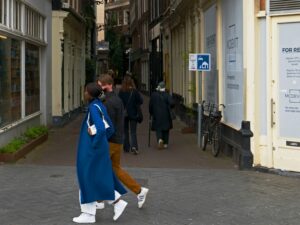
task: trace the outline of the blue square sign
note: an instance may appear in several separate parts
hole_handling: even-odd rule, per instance
[[[211,69],[211,55],[209,54],[197,54],[197,70],[200,71],[210,71]]]

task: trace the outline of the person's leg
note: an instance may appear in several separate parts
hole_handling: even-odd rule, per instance
[[[169,130],[165,130],[167,131],[163,131],[163,138],[164,144],[164,148],[167,148],[169,143]]]
[[[164,145],[163,138],[163,131],[159,130],[156,130],[156,134],[157,138],[158,148],[161,149],[163,148],[163,143]]]
[[[110,155],[113,169],[116,175],[123,184],[130,190],[136,194],[139,194],[141,190],[141,186],[125,171],[121,168],[120,161],[122,145],[121,144],[109,143],[110,147]]]
[[[130,129],[131,143],[131,147],[133,151],[134,149],[134,153],[137,153],[138,148],[137,137],[137,121],[133,120],[130,120]]]
[[[128,203],[125,201],[121,199],[121,194],[119,192],[115,191],[115,200],[108,201],[107,200],[108,204],[113,205],[114,209],[114,213],[113,220],[115,221],[121,216],[125,209]]]
[[[120,161],[121,152],[122,146],[121,144],[109,143],[110,145],[110,155],[113,169],[116,175],[119,179],[126,187],[137,195],[138,201],[138,208],[142,208],[146,200],[147,195],[149,191],[149,189],[140,186],[126,171],[121,168]]]
[[[156,135],[157,141],[158,143],[161,138],[162,140],[162,131],[158,130],[156,130]]]
[[[79,199],[81,210],[81,215],[73,218],[73,222],[78,223],[95,223],[96,207],[96,202],[89,203],[85,204],[81,204],[81,194],[79,190]]]
[[[130,148],[129,135],[129,119],[126,117],[124,121],[124,134],[125,132],[124,141],[124,150],[125,152],[129,152]]]

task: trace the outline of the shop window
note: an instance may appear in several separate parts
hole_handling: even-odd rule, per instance
[[[33,37],[44,41],[45,39],[44,30],[45,22],[45,18],[37,12],[30,8],[26,6],[25,9],[25,33],[28,35]]]
[[[40,71],[39,67],[40,63],[39,54],[39,47],[33,45],[28,43],[26,43],[25,52],[25,105],[25,112],[26,116],[34,113],[40,111]]]
[[[1,34],[0,39],[0,127],[2,127],[20,119],[21,119],[21,53],[20,55],[21,48],[20,41],[13,39],[7,37]]]
[[[1,14],[0,19],[0,23],[4,25],[8,24],[7,23],[7,17],[6,19],[7,15],[7,0],[0,0],[0,5],[1,9],[0,12]]]
[[[20,1],[16,0],[14,1],[13,16],[13,27],[16,31],[17,30],[21,31],[21,5]]]

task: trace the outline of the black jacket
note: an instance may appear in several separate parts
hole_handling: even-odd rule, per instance
[[[124,91],[120,90],[119,95],[119,96],[122,100],[124,108],[126,108],[129,120],[136,120],[137,118],[137,107],[143,104],[143,99],[141,95],[137,90],[133,89],[132,91]]]
[[[115,134],[109,139],[109,143],[110,142],[118,144],[123,144],[124,128],[124,113],[123,104],[121,100],[115,93],[116,92],[106,92],[105,95],[104,105],[106,106],[107,112],[113,124],[115,129]]]
[[[150,114],[152,117],[152,130],[168,130],[173,128],[173,125],[171,115],[171,108],[175,106],[174,105],[172,98],[168,93],[164,92],[154,92],[151,96],[149,106],[149,110]]]

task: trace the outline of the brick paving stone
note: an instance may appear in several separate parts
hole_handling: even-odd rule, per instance
[[[150,188],[150,192],[144,209],[137,209],[137,198],[130,192],[123,198],[130,203],[124,214],[117,223],[127,225],[289,225],[300,225],[300,194],[299,190],[300,179],[280,176],[250,171],[242,171],[236,170],[232,160],[223,156],[214,159],[209,151],[203,152],[196,146],[196,134],[183,134],[179,131],[185,126],[179,121],[174,121],[174,128],[171,132],[170,143],[170,149],[161,151],[157,150],[154,133],[151,133],[151,147],[148,149],[148,116],[147,112],[148,98],[145,97],[143,108],[145,121],[138,128],[138,138],[141,153],[137,156],[130,154],[122,154],[122,163],[126,168],[141,184]],[[0,165],[0,225],[66,225],[73,224],[72,217],[79,215],[78,194],[78,188],[75,165],[78,136],[83,113],[69,124],[61,128],[52,128],[47,142],[38,147],[24,159],[13,165],[7,164]],[[113,212],[111,206],[97,213],[97,224],[117,224],[112,220]]]
[[[129,193],[123,198],[129,202],[128,208],[117,223],[127,225],[249,225],[298,225],[300,220],[300,194],[299,189],[300,179],[247,171],[211,169],[186,169],[158,168],[154,169],[132,168],[127,168],[135,177],[145,182],[150,189],[148,198],[145,207],[141,210],[137,208],[136,196]],[[0,225],[65,225],[72,224],[72,217],[79,215],[78,194],[75,167],[60,166],[1,165],[0,170]],[[97,224],[117,224],[112,219],[113,212],[111,207],[107,206],[104,210],[98,211],[97,218]]]

